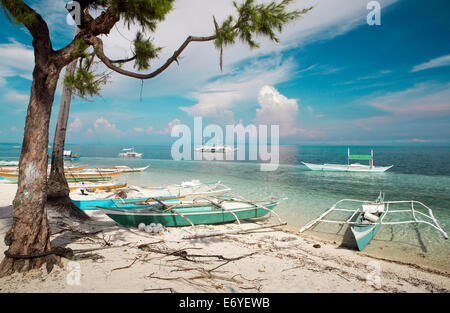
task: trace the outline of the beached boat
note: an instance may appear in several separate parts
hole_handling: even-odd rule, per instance
[[[126,148],[121,150],[123,151],[117,155],[120,157],[133,158],[140,158],[144,155],[141,153],[139,153],[135,151],[135,148]]]
[[[19,161],[10,161],[0,160],[0,167],[9,166],[7,167],[12,166],[17,166],[19,165]]]
[[[231,190],[230,188],[222,184],[218,181],[210,183],[201,183],[198,181],[193,181],[189,182],[184,182],[178,185],[171,185],[166,187],[146,188],[142,188],[135,186],[130,186],[127,191],[138,191],[138,194],[134,194],[134,198],[130,199],[124,199],[123,201],[132,203],[136,206],[140,207],[144,206],[153,201],[153,198],[159,199],[160,198],[175,199],[175,198],[179,199],[187,197],[203,196],[207,196],[215,194],[223,194]],[[100,189],[108,189],[122,188],[126,186],[120,187],[120,186],[113,188],[110,186],[106,185],[102,188],[101,182],[98,188],[89,188],[87,183],[78,184],[78,189],[82,188],[88,192]],[[80,206],[86,209],[89,205],[93,205],[89,200],[80,200]],[[101,202],[105,200],[109,201],[109,199],[95,199],[94,201],[101,201],[95,204],[100,206]],[[96,209],[91,207],[90,210],[94,210]]]
[[[121,209],[114,207],[97,206],[95,207],[121,225],[136,227],[142,222],[147,225],[153,223],[157,224],[159,223],[166,227],[191,226],[202,224],[213,224],[224,223],[263,217],[272,212],[278,204],[280,200],[276,200],[255,202],[249,202],[245,200],[228,197],[210,197],[197,200],[180,201],[179,203],[174,204],[159,202],[159,205],[148,206],[141,208],[127,208]]]
[[[174,196],[172,197],[166,197],[144,198],[138,198],[116,199],[106,199],[84,200],[71,200],[75,205],[82,210],[97,210],[95,206],[106,207],[112,207],[122,209],[130,209],[141,208],[145,206],[159,205],[159,201],[174,203],[178,203],[185,196]]]
[[[431,208],[420,202],[412,200],[402,201],[384,201],[384,197],[380,195],[375,201],[369,201],[350,199],[343,199],[337,202],[329,209],[323,213],[317,218],[311,221],[301,228],[298,232],[304,232],[320,222],[339,224],[345,224],[350,225],[354,237],[359,250],[363,250],[375,236],[378,230],[380,225],[422,224],[427,225],[439,231],[444,238],[448,239],[447,233],[443,230],[434,216]],[[330,220],[325,218],[333,212],[345,212],[350,215],[344,220]],[[410,220],[404,220],[386,221],[387,216],[404,214],[409,212],[413,218]],[[351,204],[361,204],[361,207],[354,209],[349,208]],[[343,208],[337,208],[344,203],[349,207]],[[428,211],[428,214],[418,210],[419,208]],[[404,205],[408,205],[411,209],[405,209]],[[398,209],[392,209],[393,206],[401,207]]]
[[[81,171],[86,169],[88,165],[87,164],[85,165],[64,167],[64,171]],[[0,173],[5,172],[13,173],[19,171],[19,168],[16,166],[11,166],[7,167],[0,167]],[[48,168],[48,173],[50,173],[51,167],[51,165],[49,165]]]
[[[158,187],[141,187],[133,186],[136,190],[140,192],[143,197],[171,196],[182,196],[203,195],[222,194],[227,192],[232,189],[218,181],[203,183],[198,180],[193,180],[191,181],[186,181],[179,184],[174,184],[166,186]]]
[[[71,192],[77,190],[82,189],[87,191],[90,192],[98,190],[109,190],[128,187],[127,186],[127,182],[78,182],[74,183],[69,183],[69,189]]]
[[[104,174],[96,172],[78,172],[67,171],[65,174],[66,182],[96,181],[109,181],[115,176],[122,174],[122,171],[104,173]],[[11,182],[16,183],[18,182],[18,172],[0,172],[0,179],[4,179]],[[49,176],[49,174],[46,175]]]
[[[91,170],[94,170],[100,172],[111,172],[120,171],[125,173],[132,172],[142,172],[146,170],[150,165],[143,167],[139,167],[121,166],[116,166],[113,168],[96,168]]]
[[[301,162],[310,169],[314,171],[331,171],[354,172],[366,172],[379,173],[384,172],[393,167],[393,165],[384,167],[380,166],[374,166],[373,149],[370,155],[350,155],[350,149],[348,149],[348,164],[316,164]],[[364,160],[369,161],[369,165],[362,164],[358,163],[350,163],[350,160]]]
[[[358,248],[361,252],[373,238],[376,234],[380,226],[377,222],[382,220],[382,217],[386,214],[384,202],[384,197],[380,193],[379,197],[372,203],[362,204],[362,211],[357,214],[356,219],[356,224],[351,225],[351,230],[355,239]]]

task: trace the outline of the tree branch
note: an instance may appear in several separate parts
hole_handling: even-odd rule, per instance
[[[14,20],[16,22],[23,24],[29,31],[33,38],[33,46],[39,45],[40,47],[39,52],[43,52],[46,56],[52,49],[52,45],[51,43],[49,30],[47,24],[41,16],[33,9],[26,4],[21,0],[0,0],[3,7],[7,9],[9,14]],[[39,51],[35,48],[35,52]]]
[[[94,52],[97,56],[107,67],[116,72],[123,75],[139,79],[149,79],[155,77],[161,73],[169,67],[173,62],[177,62],[178,58],[185,48],[192,42],[202,42],[211,41],[216,39],[216,35],[211,35],[213,36],[204,37],[188,36],[186,40],[183,43],[163,65],[154,71],[148,74],[139,74],[134,72],[128,71],[114,65],[113,63],[118,63],[109,59],[104,53],[103,44],[102,40],[92,35],[87,41],[94,47]]]
[[[126,59],[112,60],[109,61],[112,63],[125,63],[135,60],[137,56],[135,54],[134,56]]]
[[[111,6],[109,8],[94,20],[86,9],[83,13],[83,20],[85,23],[81,26],[83,27],[70,44],[56,52],[57,58],[54,60],[59,63],[60,66],[64,67],[79,56],[73,55],[76,48],[76,41],[81,40],[86,43],[88,43],[87,38],[94,36],[104,35],[108,35],[116,23],[120,20],[119,16],[114,15]],[[120,62],[113,62],[116,63],[122,63]]]

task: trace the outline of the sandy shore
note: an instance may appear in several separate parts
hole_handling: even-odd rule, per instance
[[[80,224],[50,212],[49,217],[53,234],[52,245],[69,247],[75,251],[73,260],[64,259],[64,268],[56,267],[49,275],[44,269],[24,274],[17,274],[0,279],[0,292],[349,292],[450,292],[450,274],[420,267],[377,259],[349,249],[339,248],[337,244],[323,242],[282,229],[267,229],[251,232],[199,239],[182,239],[186,235],[195,233],[193,227],[169,228],[162,234],[150,234],[133,229],[122,227],[98,211],[87,211],[92,218],[89,222]],[[11,225],[12,202],[17,187],[13,184],[0,183],[0,254],[7,250],[2,238]],[[214,231],[237,228],[237,223],[213,226],[196,226],[198,232]],[[255,227],[254,222],[243,224],[244,228]],[[266,221],[258,221],[261,225]]]

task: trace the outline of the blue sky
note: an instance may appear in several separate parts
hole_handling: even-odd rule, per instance
[[[224,71],[220,71],[218,64],[219,56],[212,43],[197,43],[187,48],[179,65],[175,65],[155,79],[144,82],[141,96],[141,81],[113,74],[102,95],[89,101],[74,99],[70,113],[68,143],[113,143],[150,144],[171,141],[170,130],[176,124],[192,125],[193,116],[202,116],[205,124],[280,124],[281,143],[320,144],[359,144],[363,145],[390,144],[450,144],[450,4],[446,1],[428,1],[425,6],[421,0],[381,0],[381,25],[369,26],[366,21],[368,0],[318,0],[313,1],[298,1],[293,5],[299,9],[314,3],[315,7],[309,14],[285,29],[277,45],[261,38],[261,49],[251,50],[241,45],[226,49],[224,55]],[[0,142],[21,142],[22,138],[33,67],[33,55],[30,36],[23,27],[13,25],[1,14],[0,46]],[[152,66],[157,67],[175,50],[188,35],[209,35],[212,30],[211,16],[221,19],[232,13],[231,1],[217,0],[177,0],[175,8],[152,36],[157,44],[164,48],[161,56]],[[71,42],[74,28],[66,23],[63,0],[54,0],[50,5],[48,1],[26,1],[48,20],[55,50]],[[126,28],[119,24],[104,41],[110,58],[130,56],[130,42],[137,27]],[[61,84],[56,92],[50,133],[52,137],[60,99]]]

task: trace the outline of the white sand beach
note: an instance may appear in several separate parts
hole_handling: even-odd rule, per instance
[[[450,273],[428,269],[412,264],[404,264],[374,258],[353,250],[339,247],[339,243],[328,243],[281,228],[274,229],[270,228],[251,232],[218,236],[200,239],[182,239],[186,235],[195,233],[193,227],[169,228],[159,234],[150,234],[131,228],[122,227],[98,211],[87,211],[92,220],[80,224],[49,212],[49,218],[53,233],[52,242],[54,246],[65,246],[74,250],[73,260],[63,259],[64,268],[55,267],[49,275],[44,268],[24,274],[18,273],[0,279],[0,292],[199,292],[276,292],[339,292],[352,293],[385,292],[450,292]],[[7,248],[2,239],[12,223],[12,203],[17,185],[0,182],[0,251],[2,255]],[[212,226],[196,226],[198,232],[214,231],[237,228],[237,223]],[[255,227],[253,223],[244,223],[243,228]],[[86,249],[93,250],[81,252]]]

